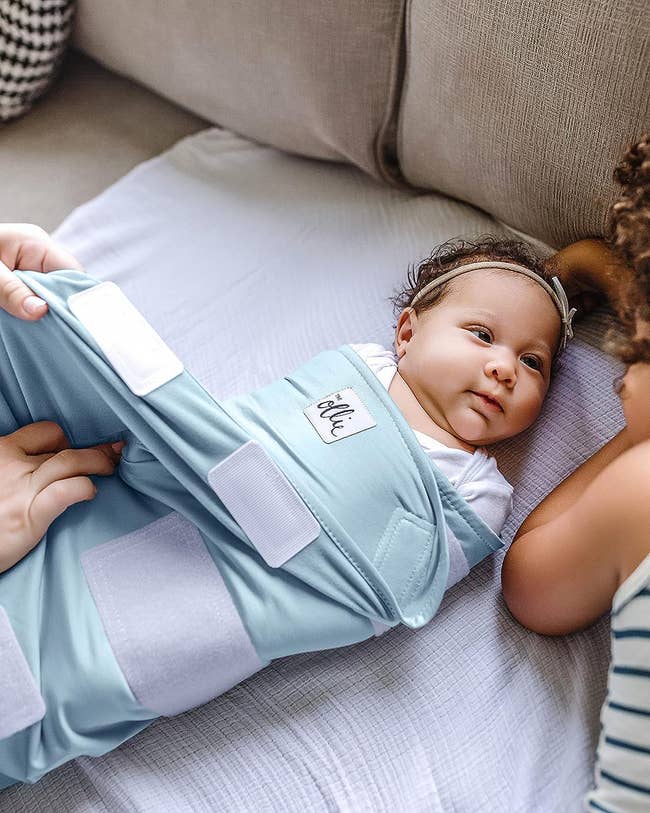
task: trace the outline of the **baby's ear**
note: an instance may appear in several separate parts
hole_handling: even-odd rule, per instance
[[[396,355],[400,358],[403,356],[406,350],[406,346],[412,338],[417,318],[415,310],[411,307],[407,307],[401,312],[396,326],[394,347]]]

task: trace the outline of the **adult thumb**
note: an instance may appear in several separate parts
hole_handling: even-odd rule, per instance
[[[48,310],[46,303],[32,292],[5,264],[0,261],[0,307],[15,317],[32,321],[40,319]]]

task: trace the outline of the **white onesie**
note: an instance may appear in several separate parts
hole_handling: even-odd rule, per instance
[[[487,453],[484,448],[478,448],[472,453],[459,449],[448,447],[426,434],[413,430],[416,437],[425,452],[473,509],[496,534],[500,534],[512,507],[513,488],[498,469],[495,458]],[[350,345],[377,376],[387,391],[397,370],[397,361],[393,352],[376,343]],[[460,580],[466,573],[450,573],[450,584]]]

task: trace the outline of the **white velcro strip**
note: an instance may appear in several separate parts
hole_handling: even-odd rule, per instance
[[[16,638],[5,610],[0,605],[0,740],[7,738],[44,718],[46,707],[19,643]]]
[[[207,473],[209,484],[266,562],[270,567],[279,567],[318,537],[320,533],[320,525],[282,472],[258,442],[250,440]]]
[[[375,637],[379,637],[386,631],[392,627],[379,621],[375,619],[370,618],[369,620],[373,629]]]
[[[133,532],[82,553],[82,564],[87,581],[114,654],[134,695],[143,706],[159,714],[171,716],[206,702],[258,671],[262,666],[225,583],[195,526],[180,514],[173,512]]]
[[[144,396],[181,374],[184,368],[182,363],[125,295],[117,285],[111,282],[104,282],[67,298],[67,303],[70,310],[94,338],[111,365],[135,395]]]
[[[462,547],[459,541],[448,526],[447,529],[447,536],[449,556],[449,570],[447,582],[445,589],[448,589],[455,584],[468,575],[470,568]]]

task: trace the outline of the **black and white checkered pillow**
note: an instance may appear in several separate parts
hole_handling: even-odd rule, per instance
[[[60,64],[71,29],[74,10],[74,0],[0,0],[0,121],[7,121],[27,111],[35,100],[47,89]]]

